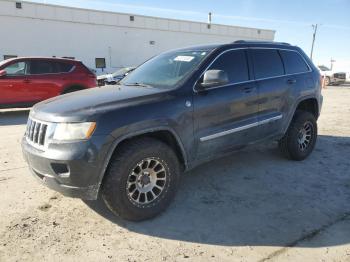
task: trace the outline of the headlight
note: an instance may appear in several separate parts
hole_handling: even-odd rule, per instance
[[[59,123],[57,124],[54,132],[53,139],[58,140],[80,140],[89,139],[92,135],[96,127],[96,123],[94,122],[87,122],[83,123]]]

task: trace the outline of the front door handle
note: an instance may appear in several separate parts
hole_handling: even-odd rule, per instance
[[[294,79],[288,79],[287,82],[289,84],[295,84],[296,82],[296,80]]]
[[[24,79],[23,82],[25,83],[29,83],[32,82],[28,79]]]

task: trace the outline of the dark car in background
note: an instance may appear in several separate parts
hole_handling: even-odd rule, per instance
[[[97,75],[98,86],[111,85],[118,83],[121,80],[136,68],[134,67],[124,67],[126,68],[122,68],[111,74],[106,74],[98,76]]]
[[[76,60],[56,58],[34,57],[23,57],[5,60],[0,63],[0,108],[19,107],[27,107],[44,100],[59,95],[89,88],[97,87],[97,82],[95,74],[88,69],[82,62]]]
[[[147,61],[116,85],[93,89],[65,95],[39,103],[30,112],[27,129],[22,141],[22,148],[29,167],[36,178],[47,186],[68,196],[95,200],[100,194],[112,212],[130,220],[141,220],[151,218],[165,209],[173,198],[179,184],[180,174],[204,162],[209,161],[251,144],[263,141],[278,141],[281,151],[287,158],[300,161],[308,157],[313,150],[317,139],[317,121],[322,106],[321,79],[319,71],[300,48],[283,43],[238,41],[230,44],[199,46],[166,52]]]

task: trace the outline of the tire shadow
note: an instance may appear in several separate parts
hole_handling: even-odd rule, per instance
[[[183,175],[179,191],[172,205],[161,215],[151,220],[137,223],[129,222],[114,216],[108,209],[100,198],[96,201],[84,201],[88,206],[97,213],[112,222],[129,230],[139,233],[167,239],[217,245],[238,246],[292,246],[296,244],[307,247],[330,246],[346,244],[350,243],[350,233],[338,238],[328,238],[315,244],[304,240],[316,235],[341,221],[350,220],[350,137],[320,136],[314,151],[308,159],[299,162],[287,160],[281,157],[275,144],[251,147],[227,157],[204,164]]]
[[[27,123],[29,112],[30,109],[23,109],[19,110],[0,110],[0,126],[20,125],[23,125]]]

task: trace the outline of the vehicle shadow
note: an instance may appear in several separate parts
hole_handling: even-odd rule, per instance
[[[217,245],[238,246],[292,246],[296,244],[307,247],[330,246],[350,243],[350,234],[345,232],[332,238],[327,238],[315,244],[308,241],[301,241],[311,238],[334,224],[350,219],[350,162],[348,158],[350,154],[350,137],[319,136],[319,140],[313,153],[307,160],[299,162],[287,160],[281,157],[275,144],[256,146],[236,153],[231,156],[205,164],[191,171],[184,175],[176,198],[172,205],[161,215],[151,220],[137,223],[126,221],[116,217],[108,210],[101,199],[97,201],[84,201],[90,208],[108,220],[131,231],[167,239]]]
[[[0,110],[0,126],[19,125],[26,124],[27,122],[28,117],[29,113],[29,109],[23,109],[19,110],[10,110],[12,111],[6,110]]]

